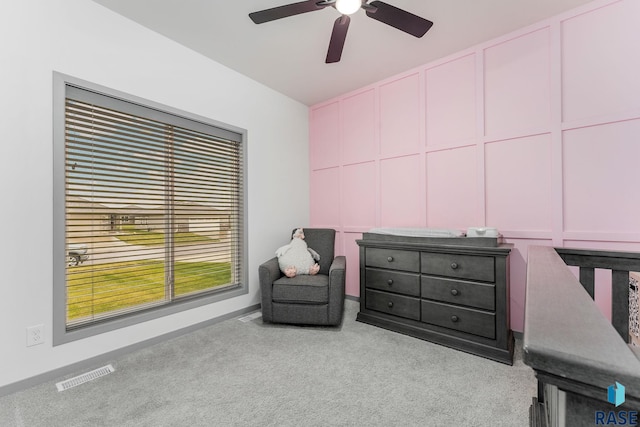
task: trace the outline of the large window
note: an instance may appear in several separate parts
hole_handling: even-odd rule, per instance
[[[62,121],[56,129],[54,184],[54,293],[54,342],[60,343],[237,294],[244,290],[244,173],[243,132],[210,121],[109,91],[83,86],[57,74],[57,89],[55,122]]]

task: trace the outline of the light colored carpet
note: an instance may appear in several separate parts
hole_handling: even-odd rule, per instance
[[[263,324],[261,317],[248,322],[232,319],[118,358],[111,362],[117,371],[109,375],[59,393],[53,381],[0,398],[0,427],[140,426],[432,426],[515,427],[528,425],[528,410],[537,389],[532,369],[522,363],[519,341],[513,367],[355,321],[359,303],[346,300],[344,324],[338,328],[305,327]]]

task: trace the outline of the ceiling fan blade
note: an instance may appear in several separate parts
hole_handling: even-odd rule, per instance
[[[366,7],[366,14],[371,18],[389,25],[414,36],[420,38],[430,29],[434,23],[421,17],[378,0],[369,2],[367,6],[372,6],[376,9]]]
[[[348,29],[350,23],[350,19],[348,15],[343,15],[335,21],[330,41],[325,63],[334,63],[340,61]]]
[[[259,24],[287,17],[323,9],[332,3],[322,4],[325,2],[320,2],[317,0],[309,0],[276,7],[248,14],[254,23]]]

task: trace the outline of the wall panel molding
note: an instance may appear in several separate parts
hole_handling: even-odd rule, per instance
[[[640,28],[628,17],[640,14],[640,3],[636,0],[597,0],[583,6],[402,73],[315,106],[310,109],[336,108],[340,115],[339,145],[346,155],[337,166],[325,158],[313,159],[315,151],[311,149],[312,175],[328,166],[341,168],[340,187],[349,191],[341,196],[340,232],[356,236],[367,231],[373,217],[374,226],[453,226],[462,229],[471,226],[496,226],[508,241],[514,242],[518,266],[512,276],[512,323],[522,326],[527,244],[564,245],[579,242],[596,246],[620,245],[640,251],[640,220],[633,221],[629,209],[640,212],[637,168],[630,170],[640,156],[640,128],[635,123],[640,117],[640,79],[627,80],[630,70],[640,70],[640,56],[635,55]],[[591,21],[598,22],[596,34],[607,33],[605,40],[616,40],[615,50],[605,43],[607,63],[594,64],[594,54],[582,55],[581,50],[591,51],[579,40]],[[373,180],[360,181],[355,187],[343,179],[356,180],[343,170],[371,161]],[[374,215],[358,214],[359,205],[351,197],[360,185],[364,195],[373,193]],[[356,105],[374,115],[363,115],[363,120],[349,128],[353,119],[347,112]],[[312,146],[332,135],[332,129],[317,133],[312,119],[310,141]],[[593,81],[595,75],[618,82],[599,81],[595,94],[583,87],[585,81]],[[358,266],[357,253],[352,250],[347,261],[350,266]],[[616,205],[607,208],[588,201],[592,198]],[[598,96],[606,97],[605,102],[598,105]],[[348,289],[360,292],[353,283]]]

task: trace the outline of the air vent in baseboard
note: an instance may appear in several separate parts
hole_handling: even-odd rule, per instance
[[[108,365],[66,380],[56,383],[56,386],[59,392],[64,391],[68,389],[96,379],[109,374],[115,371],[115,370],[111,364]]]

